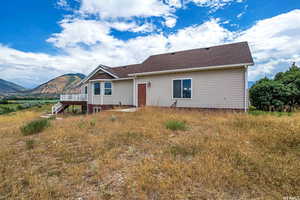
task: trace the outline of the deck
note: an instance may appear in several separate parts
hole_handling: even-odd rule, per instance
[[[87,102],[87,94],[62,94],[64,95],[60,95],[60,101],[62,104],[77,105],[85,105]]]
[[[64,110],[68,108],[69,106],[74,105],[80,105],[83,112],[86,112],[87,108],[87,94],[62,94],[64,95],[60,95],[60,101],[56,104],[52,106],[52,114],[58,114],[64,112]]]

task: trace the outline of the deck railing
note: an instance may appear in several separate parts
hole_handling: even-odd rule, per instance
[[[65,95],[60,95],[60,101],[87,101],[87,94],[63,94]]]

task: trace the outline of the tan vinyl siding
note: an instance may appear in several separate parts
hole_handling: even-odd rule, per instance
[[[120,102],[123,105],[133,105],[133,80],[124,80],[122,81],[116,81],[112,82],[112,95],[110,96],[104,96],[103,99],[103,104],[106,105],[119,105]],[[104,83],[103,85],[103,93],[104,91]]]
[[[123,105],[133,105],[133,80],[122,80],[118,81],[113,81],[112,84],[112,95],[108,96],[104,95],[104,83],[105,82],[101,81],[101,94],[99,95],[94,95],[93,92],[93,83],[95,82],[90,82],[89,85],[90,85],[89,92],[88,104],[107,105],[119,105],[120,102]]]
[[[173,99],[172,87],[173,79],[188,78],[192,79],[192,99],[177,99],[177,107],[188,107],[211,108],[222,108],[245,109],[245,67],[238,67],[240,68],[218,70],[202,71],[182,73],[157,75],[141,77],[136,80],[136,84],[147,82],[151,82],[151,86],[147,88],[147,105],[154,106],[160,106],[169,107],[174,103],[175,99]]]

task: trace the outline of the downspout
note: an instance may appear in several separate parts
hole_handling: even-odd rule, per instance
[[[249,66],[245,65],[245,76],[244,74],[245,78],[244,77],[245,81],[244,86],[245,87],[244,90],[244,111],[247,112],[248,108],[248,67]]]
[[[90,96],[92,97],[91,100],[92,100],[91,103],[93,106],[94,102],[94,84],[91,83],[90,86],[92,95]]]
[[[136,75],[133,80],[133,106],[137,107],[135,106],[137,106],[136,103]]]
[[[101,102],[100,101],[101,105],[103,105],[104,97],[104,92],[105,94],[104,87],[104,82],[100,82],[100,92],[101,98],[100,96]],[[103,83],[103,84],[102,85],[102,83]]]
[[[85,87],[87,88],[86,101],[86,114],[88,114],[89,110],[88,112],[89,106],[88,107],[89,103],[89,91],[90,93],[89,83],[88,83],[85,85],[84,90],[84,94],[85,92]]]

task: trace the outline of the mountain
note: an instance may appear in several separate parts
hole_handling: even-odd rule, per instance
[[[0,80],[0,94],[16,93],[20,92],[24,92],[26,89],[23,87],[14,83],[1,79]]]
[[[79,88],[78,84],[81,80],[85,78],[85,75],[83,74],[77,73],[75,74],[66,74],[55,78],[27,92],[30,94],[54,94],[73,93],[79,93],[80,86]]]

